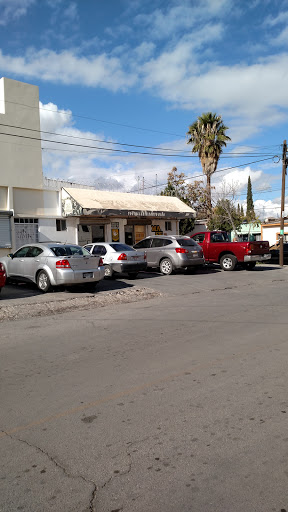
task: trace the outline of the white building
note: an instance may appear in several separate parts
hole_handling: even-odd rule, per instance
[[[0,169],[0,257],[26,243],[52,241],[82,243],[93,241],[119,241],[131,244],[150,234],[179,234],[179,220],[183,218],[195,218],[195,211],[175,197],[156,196],[100,191],[87,187],[43,178],[39,107],[39,92],[38,87],[2,77],[0,81],[0,148],[1,152]]]

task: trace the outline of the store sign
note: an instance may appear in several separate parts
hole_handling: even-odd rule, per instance
[[[163,235],[163,231],[159,225],[151,225],[151,231],[155,233],[155,235]]]
[[[134,210],[103,209],[87,209],[83,208],[83,215],[113,216],[121,217],[134,218],[158,218],[166,218],[170,219],[173,218],[177,219],[190,218],[195,218],[195,213],[189,212],[183,212],[161,211]]]
[[[116,228],[112,229],[111,228],[112,242],[119,242],[119,229],[114,229]]]
[[[119,222],[111,222],[111,228],[115,229],[119,229]]]

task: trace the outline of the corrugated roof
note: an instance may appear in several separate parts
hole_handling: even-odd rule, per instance
[[[176,197],[150,195],[126,193],[114,192],[107,191],[70,188],[65,188],[69,195],[73,197],[82,208],[88,209],[127,210],[135,210],[172,212],[196,214],[195,210],[190,207]]]

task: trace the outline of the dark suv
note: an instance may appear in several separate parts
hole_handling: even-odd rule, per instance
[[[133,245],[135,249],[145,249],[147,256],[147,266],[159,268],[162,274],[167,275],[171,274],[174,269],[186,268],[190,269],[196,266],[204,266],[204,261],[202,248],[193,240],[190,237],[174,235],[176,236],[150,236]]]

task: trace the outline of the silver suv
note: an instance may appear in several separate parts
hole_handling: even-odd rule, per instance
[[[171,274],[174,269],[186,268],[190,269],[196,266],[204,265],[204,261],[202,248],[192,239],[186,236],[149,236],[134,245],[134,249],[145,249],[147,256],[147,266],[159,268],[162,274],[167,275]]]

